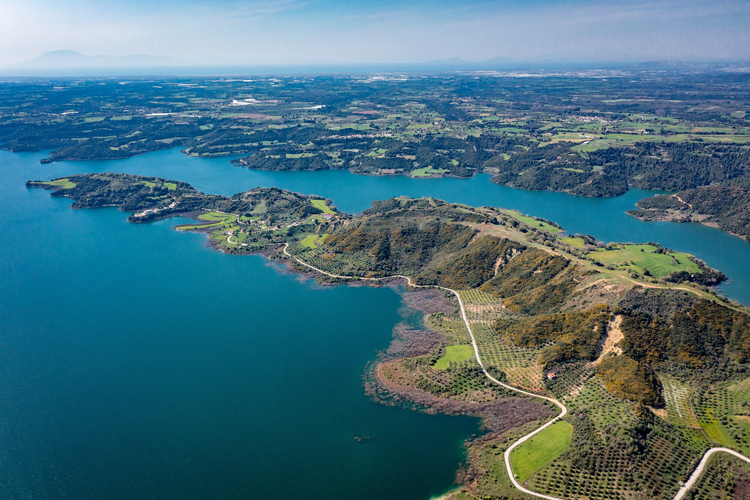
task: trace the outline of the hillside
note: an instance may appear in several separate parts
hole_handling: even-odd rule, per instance
[[[716,295],[704,285],[719,273],[685,254],[655,244],[605,244],[588,235],[568,235],[554,223],[491,207],[478,208],[431,199],[397,198],[376,202],[358,218],[339,212],[326,200],[275,189],[256,189],[230,197],[207,195],[177,181],[117,174],[90,174],[27,184],[54,190],[53,195],[71,197],[76,208],[114,205],[134,213],[129,220],[136,223],[178,215],[199,221],[176,229],[204,231],[216,248],[233,253],[264,251],[323,282],[389,283],[397,274],[409,277],[412,289],[438,287],[421,307],[429,313],[421,330],[401,329],[393,346],[367,371],[366,390],[377,401],[457,414],[482,416],[487,433],[469,443],[469,467],[459,475],[464,489],[454,497],[519,497],[518,490],[510,487],[502,454],[509,445],[548,419],[556,408],[529,395],[552,397],[568,409],[568,415],[550,431],[549,438],[562,440],[549,450],[530,443],[512,453],[536,464],[534,470],[523,470],[524,484],[532,490],[567,498],[581,498],[596,490],[602,498],[672,498],[707,448],[716,444],[750,453],[745,417],[750,414],[750,315],[746,309]],[[511,387],[527,391],[527,398],[490,382],[475,359],[474,345],[487,373]]]

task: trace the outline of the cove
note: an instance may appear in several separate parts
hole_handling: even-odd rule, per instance
[[[458,465],[464,458],[463,441],[480,428],[476,418],[429,415],[373,403],[364,393],[361,377],[366,363],[388,346],[402,301],[391,288],[321,287],[280,270],[259,256],[236,257],[209,250],[202,235],[175,232],[176,219],[145,225],[127,224],[125,214],[115,209],[71,210],[69,200],[50,197],[46,191],[25,189],[24,180],[98,169],[136,171],[149,162],[163,166],[172,156],[141,157],[134,165],[128,162],[39,165],[40,155],[0,153],[3,255],[0,275],[0,498],[377,498],[427,498],[450,489]],[[212,172],[217,178],[236,171]],[[358,443],[353,436],[371,438]]]
[[[182,180],[207,193],[229,195],[256,187],[278,187],[306,194],[318,194],[332,199],[341,210],[355,213],[369,208],[372,201],[403,195],[414,197],[430,196],[448,201],[478,206],[492,206],[517,210],[557,222],[570,232],[591,234],[604,241],[632,242],[657,242],[667,247],[692,254],[725,273],[730,279],[719,287],[726,296],[750,306],[750,243],[716,229],[694,223],[644,222],[629,216],[624,212],[634,208],[637,201],[652,195],[656,192],[632,189],[622,196],[613,198],[587,198],[547,191],[525,191],[491,183],[489,175],[481,174],[469,179],[444,178],[432,179],[414,179],[403,176],[359,176],[344,170],[312,172],[278,172],[250,170],[233,166],[227,158],[202,159],[187,157],[176,148],[123,160],[55,163],[36,170],[45,179],[75,173],[110,171],[153,176]]]

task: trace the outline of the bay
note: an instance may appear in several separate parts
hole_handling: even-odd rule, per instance
[[[262,256],[234,257],[209,250],[202,235],[174,232],[175,219],[147,225],[132,225],[117,209],[71,210],[69,200],[49,197],[49,192],[25,189],[24,180],[50,174],[37,155],[0,153],[3,255],[0,270],[0,498],[427,498],[450,489],[458,465],[464,458],[463,441],[478,430],[478,419],[428,415],[373,403],[364,393],[361,377],[368,362],[390,343],[393,328],[400,319],[401,298],[391,289],[317,286],[270,265]],[[55,165],[59,172],[92,168],[93,164]]]

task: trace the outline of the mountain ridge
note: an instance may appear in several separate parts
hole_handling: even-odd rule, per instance
[[[144,54],[131,54],[122,56],[100,55],[89,56],[74,50],[65,49],[47,52],[34,59],[15,65],[15,67],[24,68],[105,68],[184,65],[189,63],[169,56],[159,56]]]

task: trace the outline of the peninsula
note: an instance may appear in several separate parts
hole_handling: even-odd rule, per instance
[[[364,176],[403,175],[415,178],[491,176],[492,182],[522,189],[559,191],[586,197],[620,196],[632,188],[678,192],[683,200],[711,199],[712,203],[695,203],[689,220],[704,220],[734,234],[748,235],[746,192],[750,173],[750,115],[746,109],[750,98],[745,79],[729,74],[674,73],[633,67],[628,72],[592,70],[573,75],[540,72],[537,79],[511,73],[405,74],[398,78],[355,75],[261,77],[251,80],[204,78],[87,82],[66,81],[0,86],[0,99],[4,112],[0,125],[0,148],[12,151],[52,151],[42,162],[125,158],[175,147],[194,157],[229,157],[237,167],[282,171],[345,169]],[[734,205],[713,203],[727,193],[734,193],[745,190]],[[679,214],[633,213],[639,217],[685,219],[684,209]]]
[[[29,181],[26,186],[52,189],[53,195],[72,198],[74,208],[113,206],[132,213],[128,221],[142,223],[177,216],[195,219],[177,230],[205,232],[213,247],[231,253],[262,252],[326,283],[403,283],[427,313],[422,330],[402,330],[392,346],[367,370],[366,389],[373,398],[386,404],[408,404],[425,410],[483,416],[486,433],[468,442],[469,464],[457,473],[461,489],[451,495],[457,498],[663,498],[673,498],[695,470],[707,450],[721,446],[746,457],[750,452],[750,377],[750,312],[709,289],[725,277],[691,256],[650,243],[604,243],[589,235],[571,235],[552,222],[493,207],[473,207],[431,199],[397,198],[376,202],[359,216],[339,212],[330,200],[272,188],[259,188],[229,197],[203,194],[185,183],[159,178],[107,173],[79,175],[48,181]],[[750,487],[750,468],[729,454],[716,453],[701,477],[688,483],[700,496],[727,495]],[[733,482],[715,480],[731,469]]]
[[[657,195],[637,202],[638,209],[627,211],[631,215],[646,221],[697,222],[718,228],[750,241],[750,187],[741,185],[714,185],[683,191],[670,195]]]

